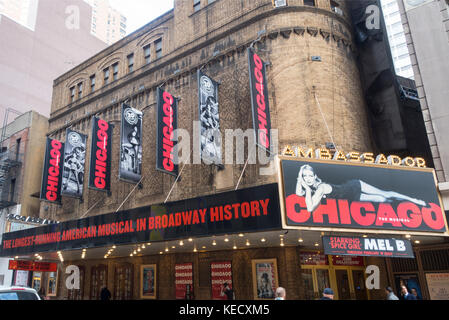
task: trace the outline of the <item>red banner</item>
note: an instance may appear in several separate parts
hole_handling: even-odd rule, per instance
[[[9,270],[35,271],[42,272],[56,272],[57,270],[57,264],[55,263],[37,262],[32,261],[14,260],[10,260],[9,263]]]
[[[222,262],[211,262],[211,274],[212,296],[212,300],[233,300],[233,296],[232,271],[232,265],[231,261],[226,261]]]
[[[179,300],[193,300],[193,263],[186,263],[184,264],[175,264],[175,277],[176,299]]]

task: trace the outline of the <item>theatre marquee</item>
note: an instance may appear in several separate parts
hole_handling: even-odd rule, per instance
[[[447,222],[439,193],[436,186],[436,177],[433,169],[425,168],[412,168],[370,164],[341,162],[329,160],[301,159],[296,159],[289,157],[279,157],[279,179],[283,228],[288,229],[319,230],[325,231],[387,233],[397,233],[423,235],[448,236]]]

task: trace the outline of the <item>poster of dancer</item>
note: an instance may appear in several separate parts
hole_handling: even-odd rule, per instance
[[[86,149],[87,136],[67,128],[66,135],[66,139],[64,155],[64,162],[61,195],[78,198],[82,198],[83,193]]]
[[[119,179],[133,183],[137,183],[140,181],[142,172],[142,127],[143,113],[123,103],[122,108],[121,133],[121,150],[119,170]]]
[[[200,125],[200,151],[201,157],[206,164],[211,164],[222,165],[222,158],[220,126],[219,112],[218,91],[218,83],[205,74],[198,70],[199,107]]]
[[[141,268],[141,287],[140,298],[143,299],[156,299],[157,288],[156,283],[157,285],[156,279],[157,281],[156,274],[157,266],[154,264],[150,265],[142,265]]]
[[[433,169],[423,168],[418,169],[395,166],[357,164],[353,163],[345,163],[327,160],[288,160],[282,157],[281,162],[282,175],[285,203],[285,217],[286,227],[335,227],[359,229],[370,229],[443,233],[447,232],[447,224],[437,188]]]

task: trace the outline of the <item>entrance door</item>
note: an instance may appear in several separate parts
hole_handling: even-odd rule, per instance
[[[328,268],[324,269],[317,268],[316,271],[316,280],[317,282],[316,289],[315,291],[319,293],[319,294],[323,292],[325,288],[329,288],[331,287],[330,283],[329,270]]]
[[[365,285],[365,274],[363,270],[352,270],[352,275],[354,287],[356,298],[356,300],[368,300],[367,291]]]
[[[338,292],[338,299],[341,300],[350,300],[351,298],[350,284],[349,279],[348,270],[344,269],[339,269],[335,270],[336,279]]]
[[[108,267],[104,265],[101,265],[96,267],[92,267],[91,272],[91,281],[90,300],[100,300],[100,295],[102,288],[107,286],[107,275]]]

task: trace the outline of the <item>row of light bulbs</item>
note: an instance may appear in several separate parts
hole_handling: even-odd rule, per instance
[[[142,250],[146,248],[146,246],[151,246],[151,242],[146,244],[138,245],[136,249],[135,248],[129,256],[132,257],[139,254]],[[115,244],[107,253],[104,257],[106,259],[111,255],[116,248]],[[283,247],[285,246],[284,239],[284,235],[280,235],[280,246]],[[83,249],[81,258],[85,260],[86,249]],[[61,253],[59,250],[58,255],[62,263],[64,261]],[[179,246],[184,246],[184,240],[179,240]],[[212,242],[212,246],[216,246],[218,242],[214,239]],[[247,246],[252,246],[248,238],[245,244]],[[230,240],[228,236],[226,236],[223,242],[229,242]],[[195,244],[193,252],[198,252],[197,246]],[[267,241],[266,238],[261,238],[261,242],[265,243]],[[171,250],[166,245],[165,252],[169,252]],[[42,257],[36,254],[36,259],[42,260]],[[235,241],[233,247],[234,250],[238,249],[237,244],[236,246]],[[304,241],[301,237],[298,240],[299,243],[303,243]],[[319,248],[320,244],[319,243],[315,243],[314,246]],[[192,237],[186,240],[189,242],[193,242]],[[408,239],[411,239],[411,235],[404,236]],[[244,237],[244,234],[237,235],[241,238]],[[415,240],[416,245],[420,243],[419,240]],[[173,245],[171,248],[174,249],[177,247]],[[202,249],[206,249],[206,246],[202,246]],[[363,235],[364,238],[368,237],[367,235]],[[160,251],[161,256],[164,252]]]

